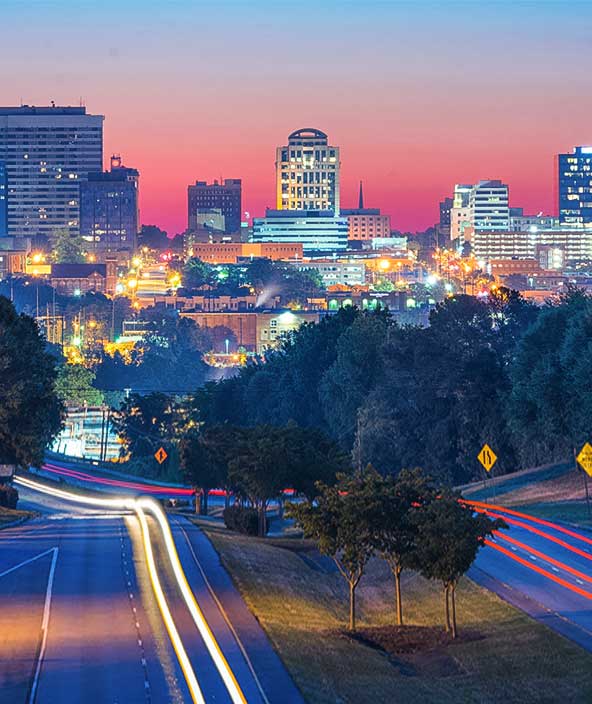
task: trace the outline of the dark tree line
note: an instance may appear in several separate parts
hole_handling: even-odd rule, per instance
[[[304,325],[262,363],[250,365],[234,378],[205,385],[193,398],[193,413],[198,423],[251,426],[260,424],[283,425],[291,421],[304,428],[319,428],[351,454],[358,468],[370,463],[382,473],[396,473],[404,467],[419,465],[443,483],[460,484],[481,476],[476,456],[485,441],[494,447],[499,458],[498,468],[503,472],[570,455],[572,446],[583,440],[592,419],[590,332],[592,328],[592,301],[575,290],[558,302],[538,308],[508,289],[499,289],[484,299],[461,295],[446,299],[432,312],[429,327],[397,326],[385,311],[363,312],[348,307],[314,325]]]

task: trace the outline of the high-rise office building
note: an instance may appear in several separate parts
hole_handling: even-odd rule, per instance
[[[8,236],[8,183],[7,170],[4,162],[0,162],[0,237],[4,237]]]
[[[10,235],[27,236],[47,236],[57,229],[67,229],[74,234],[80,233],[79,183],[87,178],[87,173],[102,170],[103,146],[103,116],[87,114],[85,107],[22,107],[0,107],[0,161],[5,162],[8,180],[8,230]]]
[[[482,180],[472,188],[469,198],[469,204],[471,219],[471,225],[475,231],[484,230],[490,231],[497,230],[509,230],[509,188],[499,180]]]
[[[194,231],[198,225],[198,220],[204,222],[203,218],[198,218],[198,214],[202,216],[211,213],[217,216],[221,214],[224,218],[224,232],[229,234],[239,232],[241,227],[242,201],[242,184],[241,179],[225,179],[222,184],[215,180],[213,184],[209,184],[205,181],[198,181],[188,187],[188,231]]]
[[[339,147],[328,145],[328,136],[322,131],[312,128],[304,128],[295,131],[288,136],[288,144],[277,148],[276,153],[276,209],[281,210],[330,210],[338,217],[340,213],[340,164]]]
[[[585,225],[592,224],[592,146],[579,146],[574,148],[572,153],[558,154],[558,209],[560,224]]]
[[[87,180],[80,183],[80,232],[89,242],[93,251],[104,252],[122,249],[131,251],[135,250],[139,223],[138,196],[139,174],[137,170],[123,166],[120,156],[112,156],[110,171],[89,173]]]

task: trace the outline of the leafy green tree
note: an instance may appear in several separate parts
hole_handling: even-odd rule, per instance
[[[283,429],[270,426],[257,426],[249,428],[233,428],[229,433],[227,452],[233,456],[228,463],[228,479],[236,494],[249,502],[259,513],[259,535],[264,536],[267,531],[267,508],[270,501],[281,494],[289,479],[287,454],[285,448],[286,435]]]
[[[67,406],[78,406],[82,405],[93,406],[99,406],[104,403],[103,393],[92,385],[95,378],[95,373],[91,370],[79,364],[62,364],[59,368],[55,386],[56,392],[61,401]]]
[[[46,351],[45,342],[34,320],[26,315],[18,315],[12,303],[6,298],[0,296],[0,366],[2,378],[0,385],[0,463],[13,464],[25,467],[29,465],[40,466],[46,448],[56,436],[62,427],[64,408],[55,390],[56,373],[56,359]]]
[[[460,495],[445,490],[438,497],[422,506],[413,514],[416,528],[416,541],[413,554],[414,566],[428,579],[441,581],[444,587],[445,607],[445,629],[456,639],[457,633],[456,604],[455,594],[458,582],[475,560],[478,551],[487,537],[497,530],[507,527],[501,519],[492,520],[482,513],[475,514],[471,508],[459,501]]]
[[[86,260],[84,254],[86,247],[86,243],[80,234],[71,233],[67,228],[53,230],[49,238],[51,250],[52,258],[56,263],[82,263]]]
[[[194,429],[181,436],[179,444],[181,470],[186,481],[196,488],[196,511],[199,507],[199,514],[208,515],[208,498],[209,490],[226,485],[227,463],[224,456],[216,456],[208,444],[207,437]]]
[[[328,486],[322,483],[317,485],[318,495],[314,502],[309,501],[299,504],[288,504],[287,515],[293,518],[302,529],[304,536],[315,541],[320,552],[331,557],[348,585],[349,595],[349,631],[356,631],[356,589],[373,553],[373,527],[371,519],[374,514],[372,507],[375,500],[374,487],[374,478],[370,475],[348,478],[342,476],[336,486]]]
[[[171,442],[177,435],[179,420],[178,412],[172,398],[162,393],[155,392],[146,395],[130,394],[118,411],[114,412],[112,419],[113,424],[122,441],[122,452],[136,458],[144,458],[152,456],[160,446]]]
[[[150,249],[161,250],[167,249],[170,245],[170,241],[165,231],[154,225],[142,225],[138,238],[138,242],[140,246],[148,246]]]
[[[290,423],[284,429],[288,468],[288,481],[290,485],[298,494],[302,494],[310,501],[314,500],[317,493],[317,482],[322,482],[327,485],[331,485],[335,483],[339,474],[344,474],[350,471],[350,458],[339,446],[318,429],[298,427],[295,423]]]
[[[210,265],[197,258],[190,258],[186,263],[183,270],[182,281],[185,288],[194,289],[198,289],[207,286],[215,286],[217,283],[217,275],[215,269]]]
[[[414,515],[421,506],[434,499],[434,491],[428,479],[420,469],[401,471],[395,479],[391,474],[384,478],[377,474],[375,478],[376,486],[375,490],[378,510],[375,520],[375,549],[385,559],[394,577],[395,587],[397,623],[403,626],[403,616],[401,586],[401,574],[404,569],[411,569],[414,565],[416,534]]]

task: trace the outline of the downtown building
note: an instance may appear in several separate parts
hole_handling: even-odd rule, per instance
[[[56,230],[66,229],[72,234],[80,234],[80,210],[79,187],[87,178],[89,172],[101,171],[103,158],[103,116],[87,114],[85,107],[22,107],[0,107],[0,161],[5,163],[8,186],[8,235],[23,237],[39,237],[43,243]]]
[[[0,237],[8,237],[8,178],[6,166],[4,162],[0,162]]]
[[[390,238],[390,216],[381,214],[380,208],[365,208],[362,182],[360,181],[358,203],[358,207],[353,209],[342,209],[340,215],[347,218],[348,224],[348,239],[355,241],[364,241],[373,240],[376,238]]]
[[[242,203],[242,179],[225,179],[222,184],[215,180],[211,185],[204,181],[198,181],[193,185],[188,186],[188,231],[193,232],[203,227],[229,234],[239,233],[241,229]]]
[[[136,249],[139,224],[139,171],[123,166],[121,157],[114,155],[111,159],[111,171],[89,173],[87,180],[80,183],[80,233],[89,243],[89,249],[100,258],[107,253],[122,251],[132,253]]]
[[[587,226],[592,225],[592,146],[579,146],[574,148],[572,153],[563,153],[558,155],[558,211],[560,224],[571,226]]]
[[[276,153],[276,209],[267,209],[265,218],[253,218],[253,232],[251,236],[253,242],[301,243],[305,254],[340,251],[347,248],[349,225],[347,218],[340,215],[340,172],[339,147],[329,145],[328,136],[322,131],[312,128],[304,128],[292,132],[288,138],[288,144],[277,148]]]

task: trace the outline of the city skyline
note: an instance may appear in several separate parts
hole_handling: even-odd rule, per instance
[[[356,205],[359,179],[364,181],[367,205],[392,216],[393,229],[422,230],[438,221],[438,203],[459,183],[498,178],[511,186],[510,203],[531,212],[555,213],[556,154],[592,141],[592,132],[586,118],[587,48],[584,16],[592,15],[590,7],[580,3],[578,13],[561,13],[561,3],[529,4],[491,3],[487,6],[458,3],[381,3],[347,4],[346,14],[336,17],[332,1],[315,8],[313,25],[306,14],[312,3],[278,11],[270,2],[202,4],[179,2],[165,8],[131,2],[117,9],[117,31],[109,17],[116,4],[109,1],[78,16],[68,12],[71,2],[39,2],[23,24],[20,4],[9,0],[5,6],[1,55],[13,66],[3,88],[3,104],[78,104],[81,97],[91,113],[105,115],[105,155],[119,153],[142,173],[141,222],[157,224],[173,234],[185,230],[187,186],[197,179],[243,178],[245,211],[260,217],[275,201],[275,150],[293,130],[311,126],[326,132],[341,149],[343,208]],[[283,43],[282,28],[289,25],[300,41]]]

